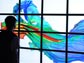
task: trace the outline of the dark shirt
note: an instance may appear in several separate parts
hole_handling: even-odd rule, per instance
[[[18,49],[19,45],[18,42],[19,44],[19,39],[18,38],[13,32],[9,31],[4,31],[0,32],[0,63],[18,63]]]

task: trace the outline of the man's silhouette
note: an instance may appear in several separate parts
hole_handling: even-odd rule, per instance
[[[15,27],[16,20],[15,17],[11,16],[7,16],[9,17],[6,17],[5,21],[7,29],[6,30],[2,30],[0,33],[0,63],[18,63],[18,50],[19,44],[18,43],[19,39],[13,32],[13,30]]]

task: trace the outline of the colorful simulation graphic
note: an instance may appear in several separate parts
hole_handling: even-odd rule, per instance
[[[65,48],[66,36],[59,34],[51,34],[43,33],[43,48],[46,49],[61,50],[65,50]],[[21,16],[20,19],[20,26],[21,30],[32,31],[39,31],[41,30],[41,18],[40,16],[24,15],[23,15],[25,19],[24,20]],[[84,52],[84,44],[83,46],[84,39],[84,35],[73,35],[69,34],[68,37],[69,38],[68,41],[68,47],[69,45],[68,50],[71,51],[80,51]],[[30,13],[28,14],[33,14],[38,13],[38,11],[37,7],[33,2],[32,0],[21,0],[21,7],[20,12],[24,12],[22,13],[26,14]],[[29,38],[31,38],[29,39],[33,42],[27,43],[31,46],[30,47],[40,48],[40,40],[39,40],[41,35],[40,33],[36,33],[36,32],[35,33],[25,32],[21,32],[20,34],[20,38],[23,39],[25,35]],[[54,52],[44,51],[44,53],[49,59],[53,61],[53,63],[65,63],[65,54],[61,52],[60,53],[58,52]],[[80,54],[79,55],[75,54],[69,54],[68,57],[68,63],[71,63],[73,61],[78,61],[76,60],[83,61],[84,61],[84,55]],[[83,28],[84,22],[84,20],[81,20],[80,22],[76,24],[72,30],[69,32],[82,32],[80,33],[84,32],[84,26]],[[43,30],[47,30],[47,31],[51,30],[54,31],[47,21],[44,19],[43,20]],[[19,11],[19,5],[18,3],[14,6],[13,11],[13,13],[18,13]],[[6,29],[4,22],[2,24],[2,29]],[[18,30],[18,24],[17,22],[15,30]],[[18,22],[18,15],[16,15],[17,20]],[[17,32],[14,33],[17,35]]]

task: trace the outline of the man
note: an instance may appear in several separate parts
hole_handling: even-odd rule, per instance
[[[15,17],[11,16],[7,16],[5,20],[7,30],[6,28],[6,30],[2,30],[0,33],[0,63],[18,63],[18,51],[19,43],[19,39],[13,32],[13,30],[15,27],[16,20]]]

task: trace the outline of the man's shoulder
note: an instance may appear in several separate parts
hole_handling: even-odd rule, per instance
[[[6,36],[17,37],[18,38],[13,32],[9,31],[1,31],[0,33],[0,37],[1,35]]]

